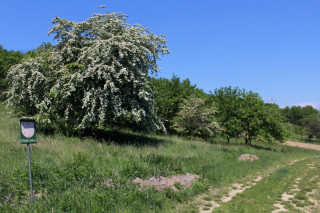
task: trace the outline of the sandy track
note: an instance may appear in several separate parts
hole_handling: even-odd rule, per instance
[[[263,176],[259,176],[254,179],[250,182],[248,182],[246,186],[242,184],[237,183],[228,188],[228,193],[221,198],[220,197],[220,202],[214,201],[215,200],[210,201],[206,201],[200,197],[199,213],[207,213],[212,212],[215,208],[219,208],[222,203],[230,202],[235,195],[242,193],[247,189],[252,187],[256,185],[258,181],[262,180],[265,177],[267,177],[274,171],[272,170],[268,172]],[[298,142],[287,141],[283,144],[290,146],[311,149],[320,151],[320,145],[310,144]],[[284,205],[278,202],[273,205],[278,208],[272,212],[274,213],[283,212],[288,212]],[[290,191],[291,195],[285,192],[282,196],[280,200],[288,202],[293,196],[291,191],[296,191],[300,190],[295,188]],[[311,212],[304,209],[299,207],[293,204],[295,208],[304,212]],[[306,159],[301,159],[292,161],[287,165],[291,165],[295,163]],[[211,195],[212,197],[220,189],[213,189]],[[315,169],[314,164],[306,164],[311,169]],[[318,205],[320,201],[315,200],[313,203]],[[297,178],[295,183],[298,183],[302,178]],[[311,197],[307,199],[315,199]],[[205,195],[205,197],[209,195]],[[308,206],[305,207],[308,208]]]
[[[315,150],[320,151],[320,145],[310,144],[298,142],[286,141],[284,144],[289,146],[298,147],[304,148],[311,149]]]

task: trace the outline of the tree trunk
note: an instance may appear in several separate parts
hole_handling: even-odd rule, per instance
[[[248,121],[246,127],[247,128],[246,143],[246,145],[251,145],[251,140],[250,133],[249,129],[250,131],[250,126]]]

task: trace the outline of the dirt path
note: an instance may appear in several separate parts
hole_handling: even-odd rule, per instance
[[[265,170],[263,174],[261,173],[257,174],[257,176],[249,178],[246,178],[246,181],[242,183],[235,183],[228,187],[217,188],[215,189],[210,189],[208,194],[203,195],[198,198],[199,204],[200,202],[199,209],[199,213],[211,213],[214,209],[218,208],[224,203],[230,202],[236,195],[244,192],[248,189],[255,186],[256,184],[264,178],[270,176],[270,174],[279,169],[286,166],[287,165],[283,165],[273,168],[272,168],[266,171]],[[305,159],[298,159],[300,160],[296,160],[289,162],[288,166],[289,165],[290,165]],[[207,200],[208,197],[214,198],[214,199]]]
[[[278,166],[262,173],[255,177],[247,177],[244,182],[235,183],[228,187],[225,187],[210,189],[208,193],[199,197],[197,201],[198,203],[198,213],[225,212],[230,212],[231,205],[240,205],[236,203],[226,206],[229,202],[233,202],[233,198],[238,194],[245,193],[247,189],[255,190],[260,193],[261,189],[265,189],[264,184],[268,183],[273,184],[272,180],[275,176],[279,176],[279,171],[285,173],[290,170],[288,168],[299,169],[300,172],[293,174],[292,178],[286,179],[289,181],[284,183],[284,185],[288,184],[288,186],[281,194],[277,193],[268,195],[268,199],[274,199],[274,196],[279,196],[272,205],[274,206],[274,210],[268,211],[273,213],[286,212],[308,212],[312,213],[316,212],[320,212],[320,176],[318,175],[320,167],[320,163],[319,158],[306,158],[292,161],[284,165]],[[252,202],[250,192],[248,192],[249,194],[247,198],[243,198],[243,202]],[[265,179],[264,183],[261,185],[260,181]],[[255,195],[258,197],[261,195],[257,194]]]
[[[219,195],[217,200],[212,199],[208,200],[208,195],[203,196],[200,200],[201,204],[199,208],[199,213],[210,213],[216,208],[220,207],[220,204],[228,202],[232,200],[232,198],[236,196],[237,194],[242,193],[247,189],[251,188],[251,187],[256,185],[258,181],[262,180],[263,176],[257,176],[257,177],[253,179],[250,181],[243,183],[235,183],[231,185],[233,186],[228,187],[225,192],[224,195],[220,196]],[[219,189],[213,189],[215,190],[211,190],[211,196],[214,197],[219,194]]]
[[[319,176],[313,176],[309,181],[305,176],[310,172],[308,172],[303,175],[296,178],[294,183],[289,191],[284,192],[279,199],[279,201],[273,204],[276,209],[272,213],[285,212],[290,212],[290,210],[306,212],[320,212],[320,200],[320,191],[319,186],[320,188]],[[203,195],[198,198],[198,203],[199,213],[210,213],[217,208],[218,208],[225,203],[232,202],[233,197],[244,192],[248,189],[256,186],[259,181],[272,175],[273,173],[281,168],[277,167],[265,172],[264,174],[259,174],[256,178],[246,179],[248,181],[241,183],[235,183],[228,187],[218,188],[209,190],[209,193]],[[309,191],[305,193],[305,204],[300,200],[299,196],[301,196],[298,192],[302,190],[298,187],[299,183],[303,188],[303,185],[308,185],[313,179],[317,179],[316,188]],[[297,142],[287,141],[283,145],[312,149],[320,151],[320,145],[310,144]],[[284,168],[291,166],[296,163],[307,159],[305,157],[304,159],[294,160],[285,165],[281,166]],[[311,170],[316,169],[315,163],[309,164],[304,167]],[[302,185],[300,183],[303,178],[307,180],[304,180]]]
[[[314,149],[315,150],[320,151],[320,145],[310,144],[298,142],[286,141],[284,144],[289,146],[298,147],[310,149]]]

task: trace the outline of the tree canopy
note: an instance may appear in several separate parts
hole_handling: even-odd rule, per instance
[[[284,117],[285,117],[286,121],[296,125],[303,125],[305,119],[318,118],[319,114],[319,111],[311,106],[308,105],[303,107],[299,106],[285,107],[285,108],[281,110]]]
[[[216,110],[211,107],[206,107],[205,99],[196,97],[195,95],[191,95],[189,98],[184,100],[177,115],[174,119],[174,124],[173,126],[177,131],[179,133],[186,136],[193,136],[201,138],[206,139],[215,135],[220,129],[218,124],[215,120],[215,114]]]
[[[320,138],[320,115],[319,110],[316,109],[309,105],[301,107],[302,106],[296,106],[286,107],[283,109],[281,109],[281,113],[285,119],[285,121],[291,124],[294,132],[300,135],[301,139],[303,139],[304,134],[310,141],[314,136],[317,140],[318,139]]]
[[[216,104],[217,108],[217,117],[220,125],[222,129],[221,134],[227,138],[228,144],[230,139],[230,138],[234,138],[238,136],[241,132],[241,120],[240,115],[242,90],[236,87],[235,88],[229,87],[223,87],[215,90],[214,95],[214,100]]]
[[[75,22],[57,17],[52,21],[54,25],[50,32],[58,43],[45,54],[29,58],[10,69],[9,76],[11,88],[8,94],[8,100],[9,104],[17,107],[28,116],[35,116],[41,124],[55,123],[70,131],[89,128],[90,129],[100,126],[129,128],[141,131],[157,131],[164,130],[163,124],[157,117],[155,111],[155,104],[152,86],[148,73],[154,73],[160,71],[157,62],[164,55],[169,54],[164,35],[156,36],[146,28],[139,25],[128,25],[127,16],[121,13],[110,13],[106,10],[105,14],[95,14],[83,22]]]
[[[281,124],[282,120],[278,106],[265,104],[259,95],[251,91],[248,92],[243,89],[228,87],[223,87],[219,89],[216,89],[213,95],[213,98],[217,108],[217,119],[222,130],[221,131],[223,137],[224,135],[229,143],[230,138],[237,138],[241,136],[245,138],[245,143],[250,145],[253,138],[261,137],[265,140],[270,140],[274,139],[279,140],[284,140],[284,129]]]
[[[180,105],[182,104],[184,100],[193,95],[204,98],[206,95],[202,90],[197,88],[196,85],[192,85],[189,79],[181,80],[178,76],[173,75],[172,79],[160,78],[151,78],[155,93],[155,98],[157,105],[158,118],[161,118],[168,132],[175,133],[175,129],[173,127],[173,121],[180,109]]]
[[[0,93],[1,93],[8,88],[7,79],[7,73],[9,69],[11,66],[21,62],[23,55],[20,51],[11,51],[4,49],[0,44]]]

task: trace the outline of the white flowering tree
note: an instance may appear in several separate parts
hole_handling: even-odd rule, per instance
[[[27,115],[36,117],[41,123],[59,123],[72,130],[81,129],[90,129],[99,126],[131,128],[135,130],[150,131],[164,130],[163,124],[156,116],[154,109],[155,104],[152,86],[148,74],[158,72],[159,68],[157,62],[160,57],[169,53],[164,35],[157,36],[145,28],[139,25],[128,25],[127,16],[121,13],[110,13],[106,10],[105,14],[95,14],[83,22],[75,22],[57,17],[52,21],[54,25],[50,32],[58,43],[37,58],[31,58],[11,68],[8,75],[11,87],[8,93],[8,103],[19,108]]]
[[[192,94],[189,98],[184,100],[182,105],[180,106],[180,110],[174,120],[173,128],[179,133],[186,136],[194,136],[206,139],[215,135],[220,129],[218,123],[214,121],[215,117],[216,110],[211,107],[205,107],[205,99],[199,98]]]

